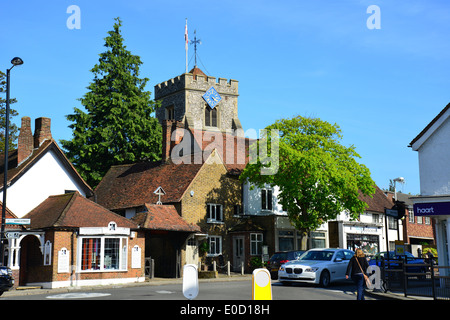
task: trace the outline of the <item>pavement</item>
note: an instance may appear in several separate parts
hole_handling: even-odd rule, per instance
[[[403,292],[393,292],[389,291],[385,293],[385,292],[375,290],[365,289],[365,295],[368,296],[382,300],[393,300],[418,301],[422,301],[433,300],[433,298],[432,297],[420,296],[412,296],[410,295],[406,297],[405,296]]]
[[[93,291],[101,289],[140,286],[155,286],[167,284],[182,284],[182,278],[152,278],[144,282],[140,282],[121,284],[89,286],[81,286],[49,289],[38,287],[19,287],[3,293],[0,297],[0,301],[3,297],[22,296],[40,294],[47,294],[64,293],[82,291]],[[430,297],[414,296],[408,296],[406,298],[402,292],[392,292],[390,291],[386,293],[383,292],[366,289],[366,295],[375,298],[383,300],[434,300]],[[242,275],[240,274],[236,273],[229,276],[220,273],[217,278],[199,279],[199,282],[214,282],[252,280],[252,274],[246,274]]]

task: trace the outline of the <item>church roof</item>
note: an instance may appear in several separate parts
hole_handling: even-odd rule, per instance
[[[246,137],[237,136],[226,132],[190,129],[193,138],[203,152],[210,152],[214,149],[216,149],[229,173],[232,174],[239,175],[244,169],[249,160],[249,148],[252,143],[257,141]]]
[[[208,76],[200,69],[196,66],[188,73],[194,74],[193,75],[195,80],[198,75],[206,77]]]

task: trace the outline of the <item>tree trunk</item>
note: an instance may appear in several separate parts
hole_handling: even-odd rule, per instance
[[[301,242],[300,240],[301,248],[298,249],[300,250],[308,250],[308,232],[305,230],[301,230],[299,233],[301,237]]]

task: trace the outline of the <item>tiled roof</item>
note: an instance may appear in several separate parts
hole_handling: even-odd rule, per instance
[[[116,166],[111,167],[95,190],[98,203],[109,209],[120,209],[141,206],[146,203],[157,203],[158,197],[154,192],[159,186],[167,193],[160,199],[164,203],[172,203],[180,201],[184,193],[200,169],[203,164],[180,164],[157,162],[150,162]]]
[[[188,73],[194,74],[193,75],[195,78],[200,75],[201,76],[207,77],[206,76],[206,74],[200,69],[196,66]]]
[[[77,192],[65,194],[49,197],[22,218],[31,219],[30,229],[34,229],[58,227],[107,227],[109,222],[114,221],[118,227],[133,228],[137,228],[136,224],[130,220],[114,213],[82,196]]]
[[[238,175],[242,172],[249,160],[249,146],[256,140],[238,136],[224,132],[200,130],[191,129],[191,133],[198,146],[200,146],[203,152],[210,152],[214,149],[216,149],[229,173]],[[219,142],[215,140],[219,138]]]
[[[85,182],[73,166],[59,147],[54,139],[45,140],[38,148],[33,149],[31,155],[19,165],[17,161],[18,155],[18,150],[8,151],[8,183],[12,184],[16,181],[43,156],[49,151],[53,150],[57,156],[62,162],[65,167],[78,181],[83,187],[88,195],[92,194],[92,190],[89,185]],[[3,188],[4,174],[4,153],[0,153],[0,187]]]
[[[145,204],[146,212],[141,212],[136,215],[131,219],[141,227],[139,228],[154,230],[177,231],[194,232],[198,232],[202,230],[197,225],[189,224],[180,217],[173,205],[167,205]]]
[[[391,209],[393,206],[393,204],[384,193],[378,186],[375,186],[375,194],[373,194],[373,197],[368,196],[364,196],[360,193],[359,199],[367,203],[368,204],[368,208],[366,208],[366,211],[376,212],[380,213],[384,213],[384,208]]]
[[[17,216],[11,211],[6,206],[5,215],[5,219],[17,219]],[[20,229],[23,227],[20,225],[6,225],[5,227],[5,231],[13,229]],[[0,200],[0,212],[1,212],[3,208],[3,204]]]

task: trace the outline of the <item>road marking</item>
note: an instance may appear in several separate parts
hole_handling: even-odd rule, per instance
[[[94,298],[108,296],[112,294],[106,293],[64,293],[66,294],[61,294],[49,296],[45,297],[48,299],[77,299]]]
[[[174,293],[174,292],[163,290],[159,291],[156,291],[157,293],[162,294],[170,294]]]

